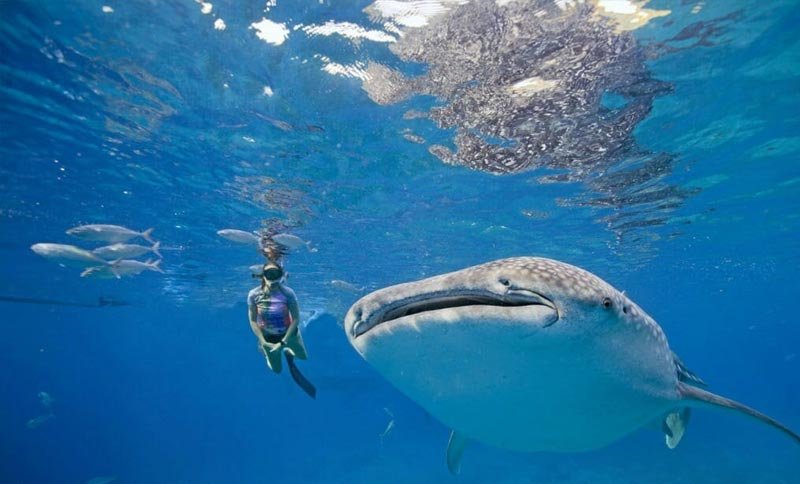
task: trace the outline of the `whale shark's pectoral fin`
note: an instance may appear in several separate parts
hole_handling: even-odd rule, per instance
[[[662,429],[665,434],[665,441],[668,448],[673,449],[677,447],[684,434],[690,418],[691,412],[689,408],[682,408],[666,415],[662,423]]]
[[[460,461],[468,441],[466,437],[453,430],[450,436],[447,449],[447,465],[450,472],[455,475],[459,473],[460,467]]]
[[[693,386],[682,383],[678,383],[678,392],[684,401],[695,406],[700,405],[706,405],[730,409],[754,418],[781,431],[792,439],[800,445],[800,434],[796,433],[778,421],[754,409],[735,401]]]

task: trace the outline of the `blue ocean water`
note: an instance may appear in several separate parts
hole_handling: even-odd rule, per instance
[[[643,429],[602,450],[576,454],[518,453],[474,443],[467,448],[459,477],[449,476],[444,458],[449,430],[380,377],[350,346],[340,325],[348,307],[367,291],[509,256],[532,255],[557,259],[589,269],[629,295],[662,325],[675,352],[715,390],[764,411],[796,430],[800,427],[800,335],[795,308],[800,291],[800,189],[799,4],[794,1],[444,1],[70,2],[6,0],[0,4],[0,321],[0,474],[2,482],[290,482],[800,483],[800,453],[784,435],[738,415],[698,409],[679,448],[669,451],[659,430]],[[319,389],[312,401],[287,376],[268,373],[247,322],[246,294],[255,284],[247,267],[263,260],[255,249],[216,236],[224,228],[292,233],[312,243],[286,256],[289,283],[299,296],[309,360],[298,365]],[[39,241],[99,247],[65,234],[70,227],[93,223],[120,224],[140,231],[152,227],[162,247],[164,274],[150,271],[123,280],[80,277],[81,270],[40,258],[29,247]]]

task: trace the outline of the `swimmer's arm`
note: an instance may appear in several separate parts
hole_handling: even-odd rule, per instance
[[[290,325],[281,341],[285,343],[289,337],[293,336],[297,329],[300,321],[299,306],[294,292],[290,289],[286,288],[287,300],[288,309],[289,309],[291,317],[291,321]]]
[[[257,338],[260,346],[263,347],[266,345],[272,346],[265,339],[261,330],[257,324],[257,307],[254,305],[250,305],[248,309],[248,316],[251,329]]]

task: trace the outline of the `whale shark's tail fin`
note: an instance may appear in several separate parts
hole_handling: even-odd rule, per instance
[[[783,432],[793,439],[798,444],[800,444],[800,436],[778,421],[760,412],[740,403],[693,386],[679,383],[678,388],[680,394],[685,400],[704,403],[709,405],[731,409],[748,415]]]

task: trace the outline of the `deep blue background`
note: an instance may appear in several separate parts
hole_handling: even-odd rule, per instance
[[[645,44],[672,36],[684,26],[729,16],[713,44],[657,56],[648,63],[655,77],[674,86],[636,130],[636,142],[650,151],[671,153],[677,158],[669,182],[698,192],[678,206],[664,224],[621,235],[603,221],[616,210],[559,203],[584,192],[582,184],[538,185],[536,172],[499,177],[442,164],[422,147],[401,139],[402,129],[411,128],[431,141],[448,139],[429,122],[403,119],[405,110],[429,106],[426,97],[383,108],[370,102],[356,80],[326,75],[312,54],[323,53],[342,63],[372,59],[399,65],[385,46],[293,34],[283,47],[265,45],[246,27],[264,16],[262,3],[214,2],[229,28],[219,33],[195,3],[114,4],[114,14],[102,14],[99,3],[3,2],[0,11],[0,294],[92,303],[104,295],[126,301],[130,306],[96,308],[0,303],[0,479],[4,482],[83,482],[95,476],[116,476],[119,482],[427,482],[450,481],[443,458],[449,431],[388,385],[350,349],[338,323],[357,296],[329,286],[330,279],[343,279],[371,289],[514,254],[552,257],[587,268],[629,294],[663,326],[675,351],[716,390],[800,429],[800,333],[796,309],[800,295],[800,134],[798,6],[796,2],[711,2],[696,16],[678,0],[652,2],[650,7],[674,10],[636,33]],[[679,449],[668,451],[659,432],[645,430],[601,451],[575,455],[517,454],[476,444],[467,449],[459,482],[799,482],[798,448],[779,433],[736,415],[698,410]],[[291,255],[286,265],[303,310],[324,313],[303,332],[311,357],[302,368],[320,389],[317,401],[308,400],[287,377],[268,374],[246,321],[245,294],[252,284],[245,266],[260,262],[255,252],[216,237],[220,228],[257,229],[264,218],[282,220],[319,249]],[[152,226],[164,246],[164,275],[149,273],[126,280],[88,280],[36,256],[28,248],[35,242],[77,243],[63,232],[80,223],[117,223],[141,230]],[[276,7],[267,17],[288,23],[367,22],[361,1],[347,6],[296,2]],[[24,424],[44,412],[36,393],[51,394],[55,418],[32,430]],[[545,214],[538,219],[520,215],[529,208]],[[394,414],[394,431],[380,438],[391,418]],[[261,95],[264,84],[276,91],[272,98]]]

